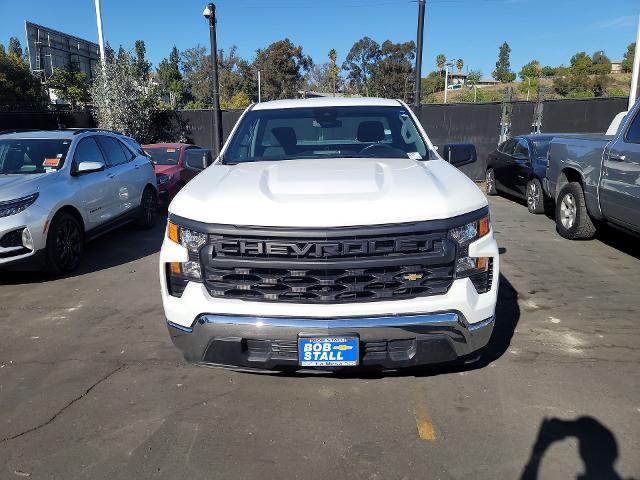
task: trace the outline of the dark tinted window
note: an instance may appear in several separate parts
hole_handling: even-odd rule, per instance
[[[514,139],[508,139],[502,146],[502,147],[501,151],[504,153],[509,155],[513,153],[513,150],[516,144],[516,140]]]
[[[65,158],[71,141],[58,139],[7,139],[5,140],[0,140],[0,174],[21,174],[42,173],[50,171],[59,170],[64,164]]]
[[[76,165],[81,162],[88,161],[106,163],[101,151],[95,141],[93,136],[88,138],[85,138],[80,141],[76,148],[74,158]]]
[[[125,163],[129,160],[125,155],[124,152],[116,139],[109,137],[101,136],[96,138],[97,139],[106,157],[106,162],[109,167],[119,165]]]
[[[629,142],[640,143],[640,114],[636,114],[636,115],[629,128],[626,135],[626,140]]]
[[[522,156],[528,158],[529,156],[528,149],[528,145],[525,139],[519,139],[518,140],[513,152],[513,155],[518,156]]]
[[[129,161],[135,158],[135,154],[131,151],[131,149],[126,146],[123,142],[119,141],[117,141],[117,142],[121,148],[127,160],[128,161]]]
[[[207,157],[207,162],[209,165],[211,156],[208,150],[204,149],[193,149],[185,151],[185,157],[184,159],[186,163],[188,159],[197,161],[198,166],[203,163],[203,157]]]

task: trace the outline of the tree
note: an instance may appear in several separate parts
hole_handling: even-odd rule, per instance
[[[571,58],[570,63],[571,64],[570,69],[571,74],[576,75],[588,75],[591,71],[593,62],[590,56],[583,51],[577,53]]]
[[[445,55],[441,53],[436,56],[436,66],[437,64],[438,73],[441,73],[447,60]]]
[[[66,69],[54,68],[52,76],[47,81],[47,85],[54,90],[60,98],[69,102],[73,111],[79,106],[88,103],[91,99],[88,89],[87,79],[87,75],[70,65]]]
[[[593,54],[592,59],[592,64],[590,70],[590,74],[601,75],[607,75],[611,73],[611,62],[607,56],[605,55],[603,51],[598,51]]]
[[[554,67],[548,66],[544,66],[541,70],[541,74],[545,77],[552,77],[556,75],[558,69]]]
[[[247,93],[241,90],[235,94],[228,100],[221,100],[221,104],[222,108],[227,109],[244,109],[250,105],[251,101]]]
[[[304,55],[302,47],[295,45],[287,38],[275,42],[264,49],[258,49],[253,63],[254,69],[261,71],[263,95],[265,99],[276,99],[295,98],[303,83],[303,72],[307,71],[312,67],[313,63],[310,57]]]
[[[476,86],[479,82],[482,76],[482,72],[479,70],[472,70],[468,72],[466,83],[471,87]]]
[[[633,68],[633,65],[636,45],[635,42],[628,45],[627,50],[623,56],[623,60],[621,65],[624,72],[631,72]]]
[[[168,58],[163,59],[160,63],[157,70],[157,77],[161,93],[170,96],[172,105],[174,108],[181,99],[183,94],[182,76],[179,68],[180,54],[177,48],[173,46]]]
[[[189,101],[191,106],[198,105],[198,108],[203,108],[212,103],[212,91],[211,87],[212,83],[211,74],[211,60],[204,46],[199,45],[182,52],[181,57],[182,68],[184,76],[185,87],[188,92]]]
[[[458,58],[456,62],[456,68],[457,68],[459,72],[461,72],[464,65],[464,62],[462,58]]]
[[[4,45],[0,44],[0,106],[25,107],[40,108],[46,103],[46,95],[38,78],[32,74],[24,59],[19,57],[15,53],[9,54],[5,51]]]
[[[538,60],[533,60],[523,66],[519,73],[520,78],[524,80],[529,79],[539,79],[542,75],[542,69]]]
[[[325,63],[320,65],[316,64],[306,73],[305,78],[306,89],[310,91],[329,93],[333,91],[333,78],[329,63]]]
[[[402,43],[395,43],[387,40],[381,45],[379,58],[372,68],[371,83],[371,92],[377,96],[389,98],[402,98],[409,102],[413,92],[412,83],[414,79],[414,75],[413,60],[415,56],[415,44],[413,41]]]
[[[8,47],[8,54],[13,55],[20,59],[24,60],[24,55],[22,47],[20,41],[15,37],[10,37]]]
[[[96,75],[90,89],[95,109],[95,115],[99,127],[119,131],[134,138],[143,144],[154,140],[152,131],[149,127],[152,123],[152,116],[154,111],[159,105],[160,99],[158,90],[145,79],[138,75],[134,60],[126,52],[121,56],[116,57],[113,62],[106,64],[104,69],[100,68],[96,69]]]
[[[347,73],[347,79],[353,90],[366,96],[370,96],[369,83],[373,68],[380,56],[380,46],[373,40],[366,36],[355,42],[347,55],[342,67]]]
[[[239,92],[243,91],[248,95],[253,90],[249,87],[253,81],[254,75],[248,62],[237,54],[237,46],[232,46],[226,55],[224,50],[220,50],[218,55],[219,71],[219,80],[221,101],[230,102]],[[247,76],[251,78],[244,78]]]
[[[423,96],[426,97],[440,91],[443,91],[445,82],[443,76],[439,73],[434,71],[431,72],[425,77],[421,79],[421,88]]]
[[[134,49],[135,51],[135,57],[133,61],[134,68],[133,73],[143,80],[148,80],[151,69],[151,64],[145,59],[146,51],[145,42],[142,40],[136,40]]]
[[[509,59],[511,50],[507,42],[505,42],[500,46],[499,53],[499,57],[496,63],[496,69],[492,73],[493,78],[503,83],[512,82],[516,77],[515,73],[510,70],[510,59]]]
[[[332,48],[329,52],[328,56],[330,61],[329,64],[329,74],[331,78],[333,90],[333,94],[336,94],[338,79],[338,68],[336,64],[337,54],[336,50]]]

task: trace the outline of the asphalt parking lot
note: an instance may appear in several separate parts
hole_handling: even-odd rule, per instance
[[[164,323],[157,276],[157,259],[164,226],[145,232],[124,228],[90,243],[82,269],[67,278],[53,279],[37,274],[0,274],[0,478],[112,479],[155,478],[329,478],[414,479],[577,478],[599,479],[640,477],[640,318],[639,314],[640,252],[637,240],[611,231],[591,242],[570,242],[559,238],[549,217],[529,215],[525,207],[505,198],[491,198],[494,227],[501,249],[501,286],[496,329],[487,352],[478,362],[464,367],[445,367],[391,374],[359,376],[250,374],[188,366],[171,344]]]

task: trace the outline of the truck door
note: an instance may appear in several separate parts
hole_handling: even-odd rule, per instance
[[[602,210],[605,216],[619,224],[640,232],[640,116],[637,112],[635,117],[622,133],[616,137],[612,144],[605,149],[603,163],[603,168],[600,189],[600,201]]]

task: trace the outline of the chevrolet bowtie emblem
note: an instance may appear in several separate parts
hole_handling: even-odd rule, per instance
[[[347,345],[339,345],[332,347],[336,350],[343,351],[352,349],[354,347]]]
[[[423,278],[424,276],[424,274],[420,273],[412,273],[408,274],[405,274],[403,277],[404,280],[411,281],[415,281]]]

